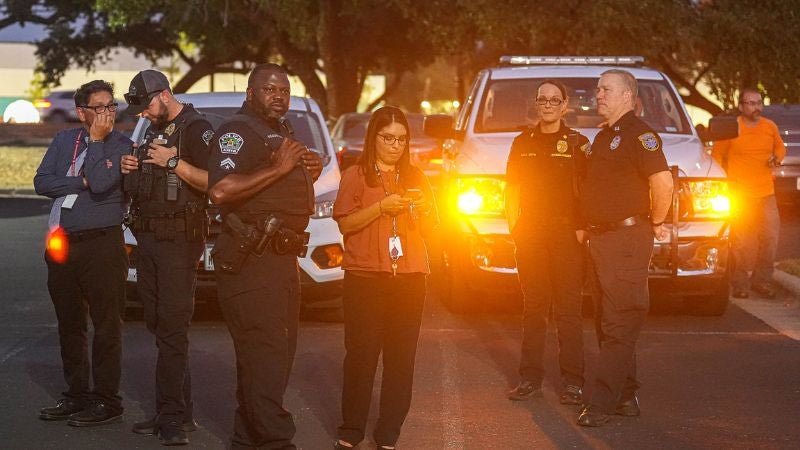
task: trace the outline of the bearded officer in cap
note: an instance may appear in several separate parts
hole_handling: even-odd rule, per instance
[[[236,353],[238,407],[235,414],[234,430],[231,442],[233,448],[294,449],[295,427],[292,416],[283,406],[283,397],[296,350],[300,292],[297,256],[303,253],[309,236],[304,232],[314,207],[313,181],[321,174],[322,166],[319,156],[294,139],[290,124],[284,117],[290,105],[290,85],[286,70],[276,64],[263,64],[255,67],[249,75],[246,100],[237,114],[221,125],[214,140],[209,165],[209,195],[223,215],[223,230],[216,241],[213,253],[217,274],[219,302],[233,340]]]
[[[137,269],[138,277],[137,288],[149,330],[154,333],[158,350],[156,369],[156,412],[150,420],[134,424],[133,431],[140,434],[157,434],[164,445],[181,445],[189,443],[186,432],[197,429],[193,417],[188,351],[188,331],[194,308],[194,294],[197,263],[204,249],[206,192],[208,184],[207,166],[210,142],[213,136],[212,126],[192,105],[182,103],[173,96],[167,78],[158,70],[145,70],[134,76],[125,99],[129,104],[127,113],[138,114],[152,122],[138,148],[138,155],[123,157],[122,166],[125,176],[125,190],[133,198],[128,222],[138,242]]]
[[[662,241],[668,235],[664,223],[671,203],[673,183],[658,134],[636,116],[634,110],[637,94],[637,82],[633,75],[623,70],[614,69],[604,72],[600,77],[596,93],[599,114],[605,118],[605,125],[595,137],[587,162],[587,175],[581,191],[581,209],[589,231],[589,249],[593,268],[592,272],[596,327],[600,349],[594,388],[578,418],[578,425],[591,427],[602,426],[614,414],[637,417],[640,413],[636,392],[639,386],[636,376],[635,346],[649,308],[648,269],[653,247],[653,236]]]

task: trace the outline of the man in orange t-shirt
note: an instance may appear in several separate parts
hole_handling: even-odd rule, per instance
[[[775,123],[761,116],[764,100],[758,90],[746,88],[739,93],[739,137],[715,143],[712,155],[720,162],[727,172],[734,201],[732,232],[732,271],[731,280],[734,298],[749,298],[748,287],[764,297],[774,298],[775,292],[771,282],[780,228],[780,219],[775,198],[771,166],[781,163],[787,151]],[[748,280],[748,271],[753,273]]]

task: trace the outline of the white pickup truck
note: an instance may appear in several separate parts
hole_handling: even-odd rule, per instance
[[[455,119],[449,116],[428,116],[425,125],[426,134],[443,140],[442,215],[445,234],[448,238],[443,244],[443,301],[454,310],[483,309],[511,294],[519,296],[513,243],[503,213],[506,163],[513,139],[535,120],[534,98],[537,84],[546,79],[556,79],[568,87],[569,105],[564,118],[567,126],[575,128],[592,140],[604,119],[597,114],[595,92],[600,73],[612,68],[625,68],[638,79],[639,98],[635,113],[661,135],[667,160],[672,167],[676,191],[669,217],[670,239],[656,243],[650,269],[650,285],[654,302],[679,302],[695,313],[717,315],[724,313],[729,298],[728,257],[729,199],[725,172],[710,156],[692,124],[681,98],[669,78],[659,71],[644,67],[642,57],[551,57],[509,56],[501,58],[500,65],[480,71]],[[736,130],[726,121],[712,122],[706,140],[736,137]]]

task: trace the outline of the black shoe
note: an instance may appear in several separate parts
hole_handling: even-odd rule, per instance
[[[143,422],[138,422],[133,425],[132,430],[134,433],[146,435],[155,435],[158,433],[157,428],[157,420],[158,416],[156,416],[151,419]],[[197,430],[198,424],[192,419],[183,421],[181,428],[184,432],[192,432]]]
[[[122,418],[122,409],[113,409],[105,403],[101,401],[93,401],[82,411],[71,416],[66,424],[71,426],[80,427],[96,426],[120,422]]]
[[[579,386],[573,385],[567,385],[561,392],[559,398],[560,404],[567,405],[580,405],[582,402],[582,390]]]
[[[749,298],[749,294],[747,290],[745,289],[738,288],[736,289],[735,289],[732,295],[734,298],[745,299]]]
[[[162,445],[169,446],[188,445],[189,441],[185,431],[182,429],[183,425],[177,421],[172,421],[165,424],[158,425],[158,435]]]
[[[767,284],[754,284],[751,286],[751,290],[752,290],[759,294],[763,297],[769,299],[774,299],[776,296],[776,292],[772,287]]]
[[[59,400],[55,406],[51,407],[47,407],[40,410],[39,418],[42,420],[52,421],[65,420],[69,418],[70,416],[83,410],[85,406],[85,402],[74,399],[64,398]]]
[[[606,423],[609,419],[609,415],[596,410],[595,408],[589,407],[585,407],[581,412],[578,417],[577,422],[578,425],[586,427],[599,427]]]
[[[334,450],[351,450],[355,448],[356,447],[352,445],[350,446],[343,445],[340,441],[341,440],[336,440],[334,443]]]
[[[531,398],[541,396],[542,394],[542,389],[540,385],[537,385],[529,381],[521,381],[515,388],[508,393],[508,400],[521,401],[527,400]]]
[[[614,413],[617,415],[628,417],[635,417],[640,416],[641,412],[638,399],[635,395],[632,398],[621,402],[616,406]]]

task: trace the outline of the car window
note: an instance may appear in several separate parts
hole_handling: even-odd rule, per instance
[[[763,116],[775,122],[779,129],[782,138],[785,144],[790,144],[795,147],[800,145],[800,108],[790,106],[788,107],[782,105],[766,106],[763,111]]]
[[[536,121],[535,99],[535,90],[542,79],[531,78],[492,81],[487,87],[481,100],[475,127],[475,132],[500,132],[515,131],[531,125]],[[639,117],[657,132],[687,134],[691,133],[689,123],[672,90],[665,81],[651,80],[638,80],[639,94],[635,111]],[[597,114],[595,91],[597,84],[597,78],[563,78],[558,80],[567,86],[569,102],[565,116],[566,125],[573,128],[597,128],[604,122],[604,118]]]
[[[352,140],[359,139],[363,139],[366,134],[366,130],[368,125],[369,117],[368,115],[366,116],[360,116],[348,117],[345,121],[343,127],[343,138]]]
[[[468,112],[470,111],[477,95],[478,89],[482,82],[486,72],[482,72],[476,78],[464,103],[459,111],[455,125],[455,129],[459,131],[466,129],[467,124],[467,120],[469,116]]]

